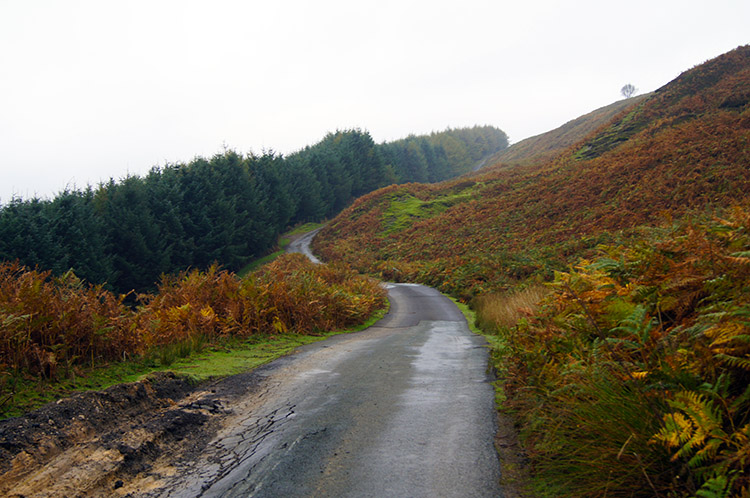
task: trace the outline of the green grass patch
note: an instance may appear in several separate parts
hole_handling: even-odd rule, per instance
[[[272,262],[286,252],[285,247],[284,245],[282,249],[252,261],[246,265],[235,274],[242,279],[252,272],[264,265]]]
[[[455,304],[465,317],[469,326],[470,330],[475,333],[480,335],[484,335],[482,331],[477,327],[476,322],[476,313],[466,304],[452,297],[448,296],[451,301]]]
[[[204,344],[184,357],[169,360],[167,366],[163,363],[165,357],[171,357],[158,350],[144,358],[114,363],[81,372],[54,383],[37,379],[5,379],[6,385],[14,393],[13,397],[0,407],[0,419],[22,415],[45,404],[78,392],[103,389],[119,383],[135,382],[155,372],[168,371],[187,376],[199,382],[209,379],[225,377],[249,371],[290,353],[297,347],[323,340],[336,335],[364,330],[382,318],[387,312],[388,306],[360,325],[349,329],[324,333],[315,336],[289,333],[273,336],[251,338],[247,340],[229,339],[213,344]]]
[[[252,370],[292,351],[294,348],[320,340],[325,337],[310,336],[294,334],[286,334],[277,336],[258,339],[254,341],[240,342],[212,348],[176,361],[167,369],[179,375],[185,375],[199,381],[211,378],[224,377]]]
[[[620,120],[612,124],[608,129],[603,131],[598,135],[583,145],[584,146],[574,153],[574,157],[578,160],[592,159],[598,157],[612,149],[621,143],[626,141],[647,126],[649,122],[639,119],[640,112],[643,102],[632,110]]]
[[[411,226],[414,221],[433,217],[444,212],[452,206],[470,199],[474,193],[475,187],[471,187],[464,190],[432,199],[424,200],[409,194],[399,194],[393,196],[387,209],[383,214],[382,223],[384,236],[403,230]]]

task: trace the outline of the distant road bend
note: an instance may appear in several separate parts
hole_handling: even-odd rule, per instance
[[[287,248],[287,252],[294,253],[300,253],[305,255],[314,263],[320,264],[321,262],[312,252],[310,246],[312,240],[322,228],[321,227],[301,235],[292,241]]]
[[[271,497],[326,496],[371,497],[501,497],[499,464],[492,442],[495,429],[493,391],[486,373],[487,355],[482,338],[471,333],[462,314],[451,301],[433,289],[418,285],[394,284],[388,286],[391,308],[386,317],[365,331],[341,336],[301,348],[296,354],[280,359],[256,371],[263,386],[237,406],[199,459],[178,471],[154,496],[185,497]]]

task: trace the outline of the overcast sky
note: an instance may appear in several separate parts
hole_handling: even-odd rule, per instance
[[[445,0],[262,0],[0,0],[0,203],[12,197],[52,196],[66,187],[80,187],[129,174],[145,174],[151,167],[216,154],[225,146],[243,153],[270,149],[287,154],[319,141],[329,131],[358,127],[369,131],[377,142],[456,127],[490,124],[505,130],[512,142],[547,131],[581,115],[620,99],[620,87],[630,82],[642,92],[652,91],[692,67],[750,41],[750,0],[513,1]]]

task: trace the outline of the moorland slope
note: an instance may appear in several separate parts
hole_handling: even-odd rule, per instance
[[[538,162],[545,157],[551,157],[585,138],[607,124],[623,111],[635,105],[651,94],[646,94],[618,101],[574,119],[555,129],[523,140],[497,153],[485,162],[489,165],[496,165],[501,163],[505,165],[512,165],[530,161]]]
[[[423,282],[472,302],[492,348],[503,411],[515,414],[534,477],[532,496],[598,497],[603,496],[750,496],[750,314],[750,46],[744,46],[687,71],[668,84],[624,109],[602,127],[555,153],[564,129],[545,135],[519,153],[523,160],[500,162],[477,174],[441,184],[392,186],[364,196],[334,220],[315,240],[315,251],[326,260],[340,260],[385,279]]]
[[[742,47],[690,70],[622,112],[606,125],[551,158],[545,158],[547,147],[537,143],[543,161],[529,161],[509,169],[502,161],[471,176],[433,186],[413,184],[392,186],[364,196],[339,215],[316,239],[315,249],[326,259],[347,261],[358,269],[392,279],[415,279],[465,297],[507,286],[536,274],[549,279],[551,272],[588,255],[602,242],[610,242],[643,225],[657,223],[707,209],[717,209],[743,203],[750,191],[750,90],[750,47]]]

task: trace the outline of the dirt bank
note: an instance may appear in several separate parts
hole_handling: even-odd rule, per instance
[[[128,496],[128,481],[138,474],[140,479],[149,475],[162,459],[172,463],[196,457],[218,428],[220,419],[231,411],[227,408],[235,398],[247,394],[258,386],[258,379],[251,373],[238,375],[218,381],[196,385],[187,379],[163,372],[140,382],[113,386],[103,391],[82,393],[47,405],[22,417],[0,421],[0,495],[12,497],[95,496]],[[155,483],[159,480],[160,472],[152,476]]]

